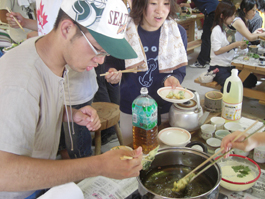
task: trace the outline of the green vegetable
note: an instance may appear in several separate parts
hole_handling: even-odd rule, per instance
[[[249,42],[248,40],[244,40],[248,46]]]
[[[250,170],[251,171],[248,166],[240,165],[238,166],[232,166],[232,168],[236,173],[240,173],[236,175],[238,176],[236,177],[242,178],[249,174]]]
[[[253,54],[253,56],[252,57],[256,59],[260,58],[259,57],[259,55],[257,54]]]

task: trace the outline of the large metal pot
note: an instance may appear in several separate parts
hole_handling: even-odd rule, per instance
[[[157,194],[152,190],[147,189],[144,185],[144,183],[148,175],[148,172],[156,168],[161,168],[173,165],[180,166],[190,167],[194,168],[199,165],[207,159],[209,155],[203,152],[190,148],[185,147],[181,148],[176,147],[174,148],[164,148],[159,150],[156,156],[149,169],[150,170],[144,171],[142,170],[140,174],[137,178],[138,182],[138,190],[143,199],[161,199],[170,198],[172,197],[167,197]],[[219,194],[219,184],[221,180],[221,172],[220,167],[216,164],[215,164],[202,174],[208,179],[211,186],[208,191],[200,195],[188,198],[205,199],[217,199]],[[209,163],[205,165],[206,167]],[[185,173],[183,177],[186,175]],[[173,183],[172,186],[173,189]]]

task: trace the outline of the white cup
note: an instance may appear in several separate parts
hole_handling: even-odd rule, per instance
[[[223,129],[225,123],[225,119],[224,119],[221,117],[212,117],[211,120],[211,124],[216,125],[216,130]]]
[[[259,163],[265,163],[265,146],[259,146],[261,147],[256,147],[254,150],[254,160]]]
[[[231,132],[238,131],[242,131],[242,128],[240,124],[236,122],[228,122],[224,124],[225,129]]]
[[[206,140],[207,140],[207,139],[212,137],[214,132],[215,132],[216,126],[217,125],[207,124],[203,124],[201,127],[201,137]]]

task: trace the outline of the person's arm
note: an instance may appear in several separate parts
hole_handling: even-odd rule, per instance
[[[20,13],[10,12],[12,13],[7,13],[6,15],[6,19],[9,25],[13,28],[20,28],[16,22],[13,17],[15,17],[19,23],[20,23],[23,28],[25,28],[35,31],[39,30],[38,29],[37,24],[37,20],[31,20],[33,19],[24,18]]]
[[[241,19],[238,19],[232,24],[235,29],[243,36],[248,40],[250,41],[254,41],[258,39],[258,36],[263,36],[263,37],[265,36],[265,32],[263,33],[251,33],[248,29],[245,24]]]
[[[244,141],[243,140],[249,135],[247,134],[246,134],[240,137],[234,142],[232,144],[232,142],[236,137],[238,135],[242,132],[238,131],[236,131],[226,136],[222,139],[221,148],[224,148],[224,151],[227,151],[231,149],[231,148],[235,148],[246,151],[249,151],[259,146],[265,145],[265,132],[260,133],[256,133]]]
[[[0,177],[1,175],[0,184],[0,191],[24,191],[44,189],[74,181],[78,181],[90,177],[99,176],[99,175],[111,178],[120,179],[138,176],[141,169],[142,151],[141,146],[138,149],[133,151],[117,150],[112,150],[100,155],[77,159],[65,160],[50,160],[27,157],[22,155],[18,155],[11,153],[0,151]],[[121,160],[120,157],[125,156],[123,155],[134,157],[130,160]]]
[[[214,50],[215,55],[219,55],[229,51],[232,49],[239,47],[241,49],[247,48],[245,47],[247,46],[245,41],[236,41],[238,42],[234,42],[226,46],[220,48],[219,50],[215,51]]]

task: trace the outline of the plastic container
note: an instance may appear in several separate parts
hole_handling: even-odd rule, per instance
[[[158,141],[157,112],[157,104],[155,100],[151,97],[148,94],[148,90],[146,87],[142,87],[140,93],[142,94],[139,96],[133,101],[132,106],[132,115],[133,137],[133,148],[135,149],[140,146],[142,147],[144,155],[145,154],[147,154],[152,150],[158,146]]]
[[[238,121],[241,117],[242,108],[243,94],[243,85],[241,80],[238,76],[238,70],[236,69],[232,69],[232,71],[231,76],[226,79],[223,90],[222,107],[222,117],[227,121],[225,122],[232,121]]]

